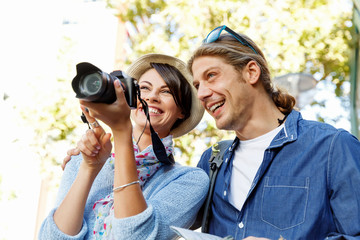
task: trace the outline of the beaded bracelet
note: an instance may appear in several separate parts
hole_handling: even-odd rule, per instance
[[[113,192],[114,191],[125,188],[125,187],[136,184],[140,184],[140,181],[138,180],[136,181],[134,181],[130,183],[116,187],[117,188],[113,188]]]

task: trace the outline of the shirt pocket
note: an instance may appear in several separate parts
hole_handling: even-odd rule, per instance
[[[297,177],[265,177],[263,192],[261,202],[261,220],[280,230],[284,230],[292,228],[301,224],[305,221],[309,190],[309,177],[305,178]]]

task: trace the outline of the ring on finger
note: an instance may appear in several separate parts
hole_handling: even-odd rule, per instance
[[[99,127],[100,127],[100,126],[97,120],[96,119],[93,123],[89,123],[92,129]]]

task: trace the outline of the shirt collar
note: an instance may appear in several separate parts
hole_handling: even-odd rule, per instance
[[[296,140],[298,135],[297,130],[297,122],[301,120],[302,120],[302,118],[301,113],[295,110],[292,110],[290,114],[288,116],[286,122],[285,120],[285,125],[283,129],[277,134],[271,143],[269,147],[270,148],[272,148],[279,147],[288,142],[291,142]],[[236,136],[232,144],[229,148],[228,151],[232,153],[236,147],[237,147],[240,142],[239,138],[237,137]]]
[[[271,143],[269,147],[270,148],[274,148],[279,147],[286,143],[295,141],[297,139],[298,135],[297,128],[298,124],[298,121],[302,120],[302,118],[301,113],[295,110],[291,110],[293,111],[288,115],[286,122],[285,120],[285,125],[283,129],[277,134]]]

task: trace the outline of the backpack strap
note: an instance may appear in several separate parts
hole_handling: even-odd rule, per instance
[[[204,205],[203,206],[203,215],[201,225],[201,231],[204,232],[208,232],[209,223],[211,212],[211,203],[215,184],[217,175],[223,161],[223,156],[225,152],[225,151],[233,141],[231,140],[225,140],[214,144],[212,148],[212,154],[209,160],[209,171],[210,185],[207,197]]]

